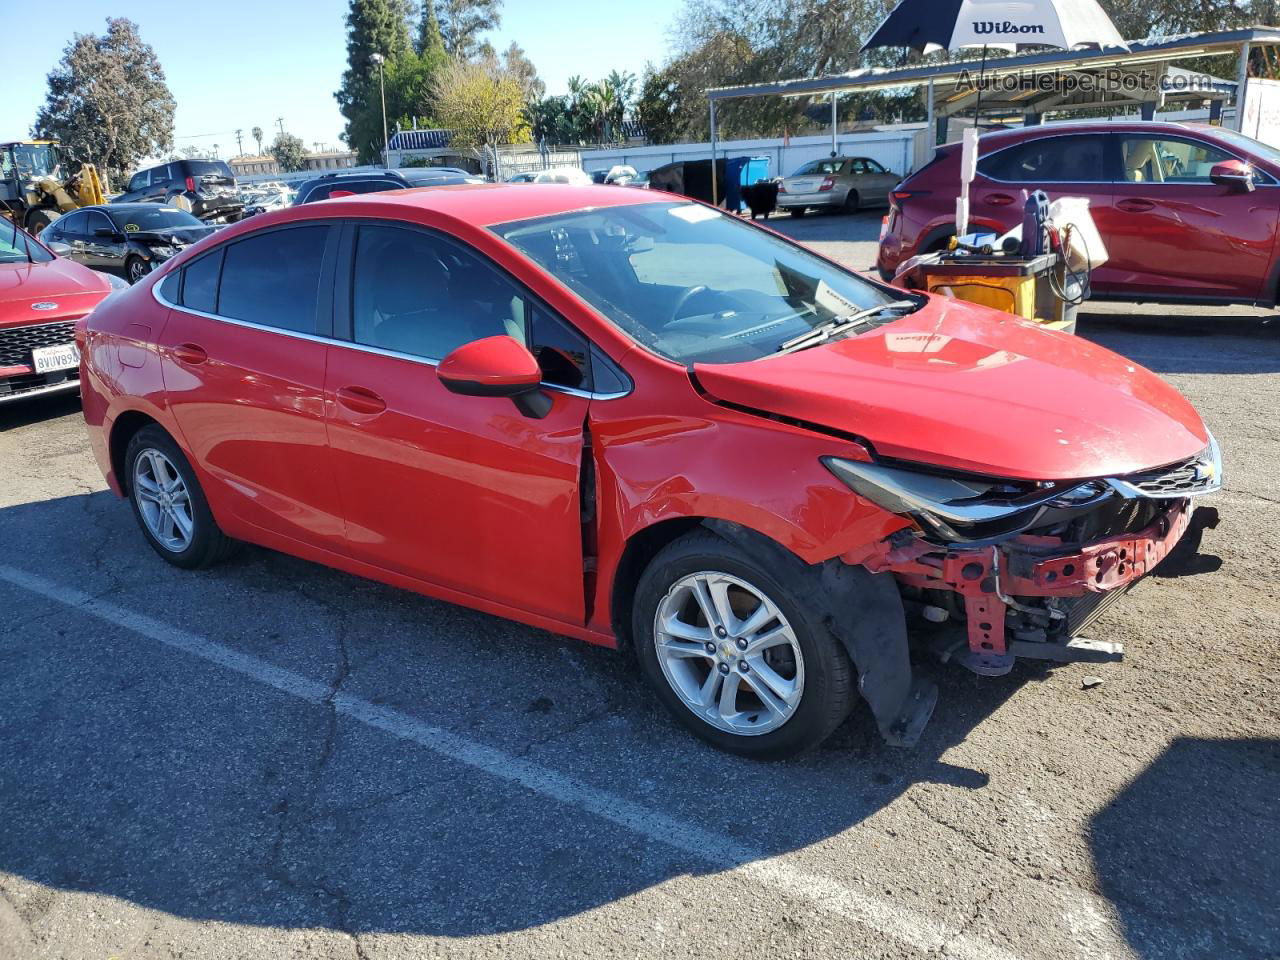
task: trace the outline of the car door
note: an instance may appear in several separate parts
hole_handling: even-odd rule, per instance
[[[119,230],[106,214],[98,210],[86,211],[87,218],[85,243],[86,259],[82,262],[95,269],[122,272],[127,244],[127,240],[123,232]]]
[[[899,178],[894,174],[887,170],[876,160],[869,158],[863,158],[864,172],[861,179],[867,186],[859,189],[863,204],[870,206],[888,206],[890,192],[897,183]]]
[[[171,307],[163,331],[146,331],[159,344],[166,395],[187,449],[210,480],[205,489],[216,513],[268,533],[342,552],[343,525],[328,455],[323,390],[332,315],[332,263],[338,230],[326,223],[306,222],[257,232],[218,247],[184,266],[177,284],[167,278],[156,291]]]
[[[1031,191],[1042,189],[1052,201],[1063,196],[1082,197],[1090,200],[1090,211],[1103,235],[1111,208],[1113,158],[1109,153],[1110,145],[1106,136],[1099,134],[1065,134],[1054,136],[1039,136],[981,157],[977,165],[977,175],[970,188],[970,216],[975,225],[995,227],[1001,233],[1022,222],[1026,199]],[[1099,272],[1094,279],[1099,282],[1104,277]]]
[[[58,218],[47,230],[53,230],[56,226],[56,231],[45,239],[49,242],[61,241],[71,249],[68,258],[83,264],[88,264],[90,255],[88,248],[88,211],[76,211]]]
[[[1268,188],[1247,192],[1213,183],[1208,176],[1213,165],[1236,157],[1216,145],[1192,136],[1117,134],[1122,172],[1115,186],[1114,208],[1104,240],[1107,244],[1109,288],[1125,294],[1153,293],[1175,297],[1219,297],[1248,301],[1261,296],[1276,237],[1277,209],[1275,190]],[[1271,177],[1259,171],[1257,176],[1267,182]]]
[[[510,399],[454,395],[436,377],[436,363],[464,342],[505,334],[527,343],[534,323],[557,323],[504,273],[455,239],[422,229],[365,222],[348,227],[348,266],[338,274],[339,329],[350,344],[332,348],[326,383],[330,446],[345,513],[348,548],[356,559],[417,579],[566,622],[585,621],[580,478],[589,395],[579,387],[549,389],[553,407],[544,419],[524,417]],[[551,351],[587,362],[585,341],[580,349]]]

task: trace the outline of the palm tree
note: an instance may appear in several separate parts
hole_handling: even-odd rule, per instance
[[[594,85],[590,90],[588,96],[594,124],[599,132],[601,142],[612,142],[611,132],[614,120],[619,104],[615,90],[607,80]]]
[[[264,133],[261,127],[256,126],[251,129],[251,134],[257,143],[258,155],[262,156],[262,142]]]

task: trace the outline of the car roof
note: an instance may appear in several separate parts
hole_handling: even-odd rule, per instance
[[[1132,120],[1106,121],[1090,120],[1059,121],[1028,127],[1021,127],[984,133],[981,138],[984,144],[1011,142],[1043,136],[1072,133],[1140,132],[1147,133],[1185,134],[1196,129],[1187,124],[1175,121],[1154,121]]]
[[[608,190],[594,184],[586,185],[546,183],[533,190],[515,183],[447,185],[386,191],[325,200],[326,209],[335,213],[343,205],[375,205],[379,207],[431,210],[449,218],[478,227],[598,208],[628,206],[665,201],[691,202],[686,198],[654,191]],[[303,216],[308,204],[289,208],[297,216]]]

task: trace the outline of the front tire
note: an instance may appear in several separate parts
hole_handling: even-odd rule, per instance
[[[167,433],[157,425],[142,427],[131,439],[125,457],[131,507],[145,538],[159,556],[175,566],[186,569],[199,569],[213,565],[228,556],[237,545],[218,528],[193,469],[182,451]]]
[[[641,667],[662,701],[678,721],[696,735],[723,750],[764,761],[789,757],[822,743],[849,714],[855,695],[854,670],[842,645],[823,625],[822,613],[812,601],[808,569],[799,561],[782,565],[752,555],[746,548],[705,529],[685,535],[661,550],[641,575],[632,612],[633,634]]]
[[[131,285],[140,282],[150,271],[151,267],[149,263],[137,255],[127,258],[124,269],[126,278]]]

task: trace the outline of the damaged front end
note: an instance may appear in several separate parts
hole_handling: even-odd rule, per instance
[[[913,466],[827,458],[826,466],[859,495],[913,521],[913,527],[841,558],[844,562],[895,575],[906,601],[914,601],[929,621],[964,623],[964,634],[942,645],[945,654],[984,676],[1008,673],[1017,657],[1065,661],[1118,659],[1121,645],[1089,641],[1079,636],[1102,612],[1166,557],[1192,525],[1192,498],[1218,490],[1222,475],[1219,447],[1211,436],[1205,449],[1189,460],[1129,475],[1069,482],[1024,482],[929,472]]]

